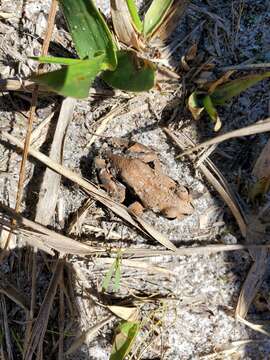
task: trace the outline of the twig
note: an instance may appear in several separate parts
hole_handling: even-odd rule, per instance
[[[48,225],[53,217],[55,212],[56,205],[60,186],[61,176],[50,169],[48,167],[45,172],[39,194],[39,200],[37,206],[35,221],[44,225]],[[72,117],[75,104],[76,104],[76,100],[71,98],[67,98],[63,100],[54,135],[53,140],[51,145],[50,156],[51,159],[61,164],[62,150],[63,142],[67,127]]]
[[[224,67],[222,67],[219,69],[223,71],[236,70],[241,71],[259,69],[266,69],[270,68],[270,63],[257,63],[255,64],[244,64],[232,65]]]
[[[244,136],[248,136],[266,132],[270,132],[270,118],[266,118],[268,119],[262,120],[252,125],[241,128],[213,138],[197,145],[185,151],[176,157],[179,158],[190,154],[193,152],[205,147],[212,145],[217,144],[230,139]]]

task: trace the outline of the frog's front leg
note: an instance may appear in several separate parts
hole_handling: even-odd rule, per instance
[[[143,215],[142,214],[144,210],[144,207],[143,206],[140,202],[136,201],[127,207],[129,211],[137,216]]]
[[[106,161],[104,159],[96,158],[95,161],[95,165],[98,171],[98,176],[101,182],[102,186],[114,200],[121,203],[124,202],[126,194],[126,189],[124,185],[117,181],[107,169],[106,165]]]

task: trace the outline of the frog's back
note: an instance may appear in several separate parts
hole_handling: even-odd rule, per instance
[[[175,195],[171,188],[169,188],[163,180],[163,176],[158,176],[155,172],[149,165],[138,159],[128,159],[117,156],[114,155],[112,159],[115,167],[116,167],[122,180],[140,199],[145,208],[150,208],[156,212],[160,212],[164,209],[172,206],[175,200]]]

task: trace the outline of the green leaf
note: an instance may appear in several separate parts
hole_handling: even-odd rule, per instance
[[[107,291],[112,278],[113,274],[115,270],[115,268],[116,262],[117,258],[112,264],[109,269],[107,273],[106,274],[105,278],[103,279],[102,286],[102,291]]]
[[[143,25],[138,13],[136,4],[135,4],[134,0],[125,0],[127,4],[129,11],[130,14],[134,25],[136,30],[140,33],[141,33],[143,29]]]
[[[117,54],[118,65],[115,71],[105,71],[101,76],[104,81],[112,87],[127,91],[131,91],[135,92],[146,91],[150,90],[155,84],[155,74],[156,66],[152,62],[138,57],[134,51],[118,51]]]
[[[214,130],[215,131],[219,131],[222,125],[220,118],[216,109],[213,104],[210,96],[208,95],[203,98],[203,102],[204,108],[208,114],[215,125]]]
[[[230,81],[223,85],[218,86],[211,94],[212,103],[215,105],[222,105],[235,96],[239,95],[242,92],[246,90],[260,81],[270,77],[270,72],[266,72],[262,74],[250,75],[234,80]]]
[[[149,36],[159,27],[166,16],[174,0],[153,0],[145,16],[144,21],[143,32],[144,36],[148,37]]]
[[[58,64],[63,65],[74,65],[78,64],[82,62],[82,59],[65,58],[59,57],[45,56],[41,56],[39,57],[29,57],[33,60],[40,61],[38,62],[43,63]]]
[[[111,70],[115,69],[117,64],[116,55],[116,46],[113,41],[111,33],[98,9],[97,9],[93,0],[59,0],[72,37],[77,53],[81,59],[92,58],[100,51],[104,51],[106,55],[104,61],[108,63]]]
[[[138,333],[140,327],[139,323],[135,322],[122,322],[118,327],[116,331],[117,331],[112,348],[111,354],[109,359],[112,360],[123,360],[125,357],[129,352],[135,340]]]
[[[116,258],[115,271],[115,278],[113,290],[115,291],[119,290],[120,286],[121,276],[121,258],[119,256]]]
[[[199,120],[204,110],[203,103],[202,98],[201,100],[202,95],[195,91],[189,96],[188,101],[188,106],[189,110],[192,114],[192,115],[195,120]]]
[[[92,82],[100,71],[107,67],[107,66],[104,62],[105,55],[103,54],[91,60],[80,60],[73,65],[65,66],[59,70],[54,71],[47,73],[39,75],[33,76],[32,79],[38,83],[46,86],[50,90],[64,96],[72,97],[77,98],[84,98],[88,96],[90,86]]]

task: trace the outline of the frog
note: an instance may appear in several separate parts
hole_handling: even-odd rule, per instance
[[[119,139],[113,139],[110,144],[114,150],[107,149],[102,157],[95,157],[95,164],[101,185],[113,199],[121,203],[126,200],[127,188],[137,200],[129,205],[129,211],[138,216],[142,215],[144,209],[150,209],[155,213],[160,214],[169,219],[182,219],[194,212],[194,207],[192,202],[192,198],[187,188],[181,185],[163,172],[161,164],[156,151],[140,143],[131,140]]]

